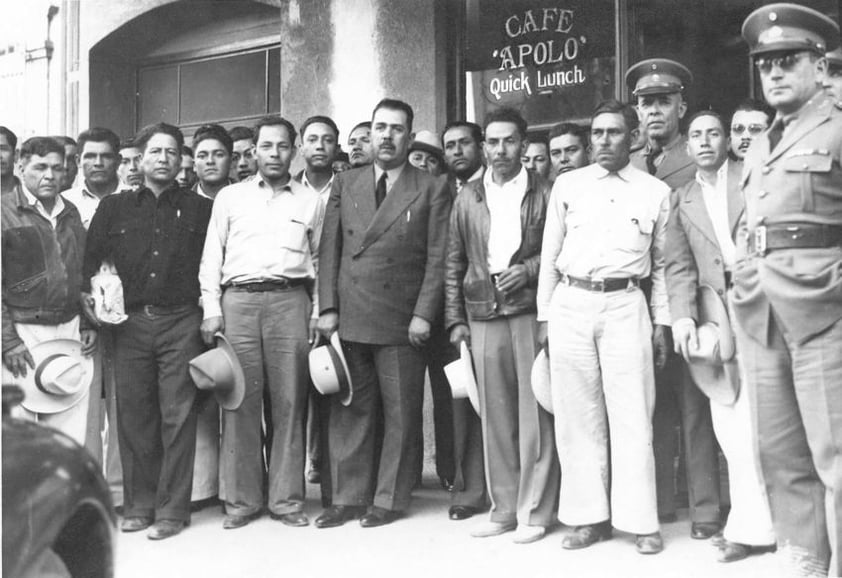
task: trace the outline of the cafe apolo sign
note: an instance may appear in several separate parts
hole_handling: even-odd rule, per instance
[[[612,96],[613,90],[603,90],[606,84],[613,84],[614,28],[614,2],[605,0],[569,0],[562,2],[541,4],[516,0],[505,1],[475,0],[469,3],[468,14],[467,70],[474,71],[474,81],[479,77],[479,86],[473,88],[476,97],[478,87],[482,98],[490,105],[519,105],[521,111],[537,113],[536,107],[551,110],[553,106],[528,104],[528,98],[541,96],[562,101],[554,110],[568,109],[567,116],[577,117],[581,110],[591,109],[595,91],[604,96]],[[541,117],[531,121],[542,122]]]

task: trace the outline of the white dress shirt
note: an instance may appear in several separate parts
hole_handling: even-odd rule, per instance
[[[61,194],[56,196],[55,203],[52,211],[48,212],[43,204],[40,200],[27,190],[26,186],[21,186],[21,189],[29,205],[50,222],[53,229],[55,229],[57,225],[57,217],[65,207],[65,205]]]
[[[665,229],[669,211],[669,187],[658,179],[628,164],[618,172],[610,173],[596,163],[581,169],[564,173],[555,180],[548,208],[543,240],[537,300],[539,321],[547,321],[551,297],[563,274],[578,277],[599,279],[614,278],[643,278],[651,276],[652,284],[651,310],[655,324],[670,325],[670,320],[664,274],[664,257]]]
[[[497,274],[508,268],[512,257],[520,246],[522,237],[521,224],[521,207],[528,185],[527,169],[522,166],[520,171],[515,177],[499,186],[493,182],[493,170],[488,170],[483,177],[483,182],[490,219],[488,246],[488,269],[490,274]]]
[[[324,209],[317,193],[291,178],[282,191],[276,192],[258,176],[253,180],[226,186],[217,195],[214,203],[202,257],[199,275],[205,319],[221,315],[221,299],[223,287],[234,284],[272,281],[284,278],[295,279],[303,278],[316,279],[319,245]],[[318,292],[314,290],[314,317],[319,309],[316,302]]]
[[[87,230],[101,200],[99,196],[89,191],[84,181],[81,185],[74,187],[63,192],[61,195],[75,205],[79,211],[84,228]],[[116,190],[109,194],[117,194],[125,190],[119,185]]]
[[[736,246],[731,236],[728,212],[728,185],[727,181],[729,160],[726,160],[717,172],[716,184],[712,185],[702,178],[700,173],[696,173],[696,180],[701,187],[703,199],[709,216],[713,225],[714,231],[726,269],[731,270],[736,260]]]

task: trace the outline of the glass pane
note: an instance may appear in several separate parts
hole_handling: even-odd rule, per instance
[[[268,113],[280,114],[280,106],[281,94],[280,83],[281,79],[280,48],[269,49],[269,108]]]
[[[546,127],[565,120],[587,120],[596,103],[615,95],[615,19],[614,0],[570,0],[552,7],[536,8],[534,0],[468,0],[467,10],[466,61],[465,61],[468,119],[480,123],[489,111],[502,106],[510,106],[519,110],[532,128]]]
[[[178,105],[177,96],[178,72],[176,64],[164,67],[141,69],[138,73],[138,127],[159,122],[165,122],[178,125]]]
[[[186,124],[206,122],[216,122],[221,120],[263,114],[266,106],[266,64],[265,51],[244,54],[196,62],[185,63],[181,65],[181,123]]]

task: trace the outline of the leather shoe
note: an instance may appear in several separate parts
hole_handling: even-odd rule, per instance
[[[448,513],[449,519],[454,520],[462,520],[467,519],[471,517],[476,513],[476,509],[472,507],[468,506],[459,505],[455,505],[450,507]]]
[[[691,525],[691,539],[704,540],[710,538],[721,531],[721,525],[716,522],[693,522]]]
[[[482,538],[496,536],[511,531],[515,530],[517,525],[516,521],[506,522],[501,522],[487,521],[481,523],[474,527],[470,533],[472,537]]]
[[[360,526],[366,528],[383,526],[389,524],[394,521],[400,516],[400,512],[389,510],[375,506],[371,506],[366,513],[360,519]]]
[[[536,526],[521,524],[519,524],[511,540],[516,544],[528,544],[542,539],[546,533],[546,528],[543,526]]]
[[[663,549],[663,541],[659,531],[650,534],[638,535],[636,536],[635,545],[638,553],[646,555],[660,553]]]
[[[136,516],[124,518],[121,523],[121,531],[126,533],[131,532],[135,532],[143,530],[149,527],[154,522],[151,518]]]
[[[440,481],[441,487],[447,491],[453,491],[454,487],[453,480],[444,476],[440,476]]]
[[[724,563],[738,561],[746,558],[752,554],[758,554],[772,552],[776,549],[774,545],[766,546],[752,546],[740,543],[732,542],[725,540],[720,547],[717,561]]]
[[[253,513],[244,515],[234,514],[227,514],[223,521],[223,529],[235,529],[243,527],[247,525],[252,521],[262,516],[260,510]]]
[[[334,505],[327,508],[320,516],[316,518],[314,525],[318,528],[328,528],[341,526],[347,521],[357,517],[361,512],[361,508],[350,506]]]
[[[279,521],[288,526],[293,527],[304,527],[309,525],[309,520],[305,513],[300,511],[298,512],[292,512],[284,514],[278,514],[270,512],[270,517],[274,520]]]
[[[567,534],[562,540],[562,548],[572,550],[586,548],[598,542],[607,540],[612,537],[612,528],[609,521],[605,521],[597,524],[592,524],[576,526],[571,533]]]
[[[163,519],[155,522],[150,528],[147,534],[147,538],[151,540],[163,540],[174,536],[178,534],[186,527],[187,523],[181,520]]]

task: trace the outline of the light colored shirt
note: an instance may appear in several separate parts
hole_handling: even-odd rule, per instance
[[[651,276],[652,284],[651,311],[655,324],[670,325],[670,319],[664,273],[664,249],[666,226],[669,210],[669,187],[659,180],[629,164],[616,173],[610,173],[595,163],[586,167],[560,175],[554,184],[548,208],[543,240],[537,299],[538,321],[547,321],[552,295],[563,274],[577,277],[598,279],[615,278],[643,278]]]
[[[334,179],[336,173],[333,173],[327,183],[320,189],[316,189],[309,181],[306,174],[306,170],[301,173],[301,183],[308,188],[316,192],[319,196],[323,206],[327,204]]]
[[[319,245],[324,209],[316,193],[291,178],[283,190],[277,193],[260,176],[253,180],[226,186],[217,194],[213,207],[201,261],[199,277],[205,319],[222,315],[221,300],[223,287],[236,284],[306,278],[316,280]],[[318,306],[314,302],[313,315],[317,318]],[[313,290],[315,302],[318,292]]]
[[[31,193],[27,189],[24,185],[21,189],[30,207],[31,207],[48,220],[53,228],[54,230],[57,225],[57,217],[65,207],[65,205],[61,194],[56,196],[55,203],[52,212],[48,212],[41,201]]]
[[[508,268],[512,257],[520,246],[522,237],[520,213],[521,205],[528,186],[528,180],[527,169],[522,166],[520,172],[512,179],[500,185],[493,182],[493,170],[486,171],[483,180],[490,219],[487,257],[489,274],[497,274]]]
[[[87,230],[94,215],[100,203],[101,199],[98,195],[90,192],[84,182],[80,185],[64,191],[61,195],[76,206],[80,214],[83,226]],[[116,194],[123,191],[122,183],[120,183],[115,191],[109,194]]]
[[[466,184],[472,182],[479,179],[483,177],[483,172],[485,169],[485,167],[481,165],[466,181],[456,178],[456,189],[458,194],[465,185]]]
[[[726,269],[731,270],[736,260],[736,246],[731,237],[728,213],[728,196],[727,181],[729,161],[726,160],[717,172],[717,179],[715,185],[711,185],[701,177],[700,173],[696,173],[696,180],[701,188],[705,207],[713,225],[714,232],[719,246]]]

